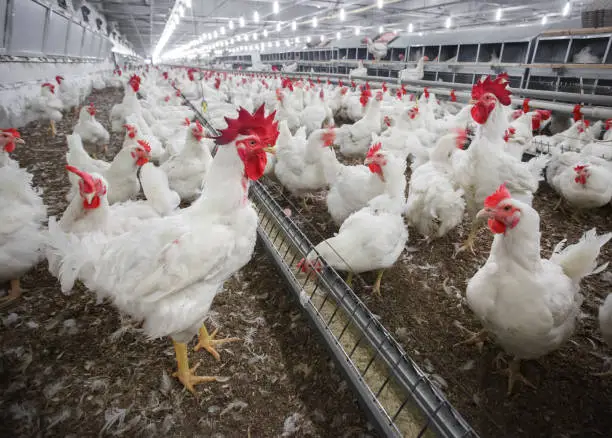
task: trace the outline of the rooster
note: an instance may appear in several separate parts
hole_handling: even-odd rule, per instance
[[[197,384],[216,381],[216,376],[196,376],[195,367],[189,368],[187,343],[199,330],[200,338],[195,350],[204,348],[219,360],[215,345],[237,339],[214,340],[215,333],[209,335],[203,323],[217,293],[221,291],[223,283],[250,260],[256,243],[257,214],[248,200],[249,180],[256,180],[262,176],[266,163],[266,148],[275,143],[278,132],[273,113],[266,118],[263,105],[252,115],[241,108],[237,119],[227,119],[228,126],[215,141],[219,146],[203,192],[196,202],[176,215],[157,219],[138,229],[110,238],[102,233],[93,232],[81,237],[58,233],[50,240],[50,249],[61,258],[60,281],[64,292],[70,291],[76,278],[80,277],[87,287],[102,297],[109,296],[119,310],[143,321],[143,330],[149,338],[170,336],[173,341],[178,368],[174,374],[186,389],[193,393]]]
[[[10,290],[7,296],[0,299],[0,308],[17,299],[21,296],[20,277],[28,271],[42,259],[42,250],[45,241],[41,223],[46,220],[46,208],[39,193],[32,187],[32,175],[8,157],[14,150],[17,144],[24,144],[18,131],[11,129],[1,129],[0,134],[0,206],[0,272],[0,283],[10,282]]]
[[[612,237],[612,233],[597,236],[595,229],[586,232],[578,243],[564,248],[564,240],[557,245],[550,259],[542,259],[540,255],[540,216],[530,205],[512,196],[504,184],[484,200],[484,207],[476,216],[487,219],[489,229],[495,235],[487,262],[468,282],[466,294],[468,305],[483,325],[484,331],[469,340],[481,339],[488,332],[495,340],[513,359],[508,368],[508,395],[512,392],[514,383],[518,380],[529,386],[534,387],[520,372],[520,361],[539,358],[561,347],[573,335],[583,299],[579,284],[582,278],[599,272],[607,266],[596,268],[596,261],[601,249]]]
[[[500,74],[494,79],[488,76],[478,81],[472,88],[472,99],[474,103],[470,110],[471,116],[478,126],[476,134],[468,150],[454,166],[455,179],[464,191],[468,213],[474,215],[486,197],[502,183],[506,182],[513,195],[530,205],[533,195],[537,191],[542,171],[549,159],[545,156],[534,158],[528,163],[524,163],[505,152],[503,137],[508,125],[508,118],[505,107],[509,106],[511,101],[507,74]],[[473,250],[473,242],[478,225],[474,220],[472,229],[465,244],[457,252],[469,248]]]

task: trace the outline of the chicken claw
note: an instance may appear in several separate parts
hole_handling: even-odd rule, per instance
[[[11,288],[7,296],[0,298],[0,308],[5,307],[15,300],[21,296],[20,279],[11,280],[10,284]]]
[[[500,371],[504,374],[508,374],[508,388],[507,395],[511,395],[514,384],[519,381],[528,386],[534,389],[537,389],[535,385],[525,378],[520,371],[520,364],[521,360],[517,358],[513,358],[509,365],[507,369]]]
[[[218,329],[215,329],[210,336],[204,324],[199,331],[199,337],[198,342],[194,348],[194,351],[198,351],[203,348],[206,350],[218,361],[220,360],[220,356],[214,347],[216,345],[220,345],[226,343],[240,341],[240,338],[227,338],[218,340],[214,339],[217,333]]]
[[[488,338],[488,333],[484,329],[478,332],[473,332],[464,327],[463,325],[456,321],[455,326],[464,332],[470,334],[469,338],[463,341],[457,343],[452,346],[455,347],[461,345],[471,345],[473,344],[477,346],[479,352],[482,353],[483,347],[484,347],[484,343]]]
[[[381,282],[382,277],[384,272],[384,269],[382,269],[377,272],[377,277],[373,288],[373,292],[379,296],[381,296],[380,288]]]
[[[217,376],[198,376],[193,374],[199,366],[199,362],[193,367],[189,368],[188,363],[187,348],[186,344],[173,341],[178,365],[178,370],[172,374],[172,376],[178,378],[185,388],[189,390],[191,393],[195,394],[194,384],[195,385],[202,383],[217,381]]]

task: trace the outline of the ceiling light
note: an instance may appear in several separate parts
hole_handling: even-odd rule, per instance
[[[269,41],[268,43],[268,47],[271,48],[273,44],[272,41]]]
[[[312,22],[312,27],[315,28],[316,28],[318,24],[317,17],[313,17]]]
[[[291,28],[294,31],[296,31],[297,27],[297,25],[296,21],[292,21]]]
[[[563,16],[568,16],[570,12],[571,6],[570,1],[567,1],[563,8],[562,13]]]
[[[234,40],[232,37],[230,40],[230,44],[234,45],[232,44],[234,44]]]
[[[211,40],[213,37],[212,33],[208,33],[207,35],[209,40]]]
[[[253,21],[256,23],[260,22],[259,21],[259,14],[256,10],[253,14]]]
[[[250,35],[246,34],[244,36],[244,41],[249,41],[249,36]]]
[[[234,28],[234,24],[232,20],[230,20],[228,26],[230,30],[233,30]]]
[[[218,34],[216,30],[213,32],[214,39],[215,37],[215,40],[218,36]]]
[[[263,37],[266,38],[268,37],[268,33],[267,29],[264,29],[263,32]]]
[[[253,40],[257,41],[256,40],[258,39],[258,35],[256,31],[253,35]]]
[[[278,1],[274,1],[273,6],[273,12],[274,14],[278,14],[279,12],[279,3]]]
[[[496,21],[500,21],[502,16],[502,9],[500,8],[498,8],[496,12],[495,19]]]
[[[344,21],[346,17],[346,16],[344,8],[341,8],[340,11],[340,21]]]
[[[285,44],[288,48],[290,45],[290,43],[288,39],[285,40]]]
[[[547,17],[546,15],[542,17],[541,23],[542,25],[546,25],[547,23]]]
[[[245,21],[244,17],[241,16],[239,19],[239,27],[243,28],[244,26],[245,28]]]
[[[279,21],[276,25],[276,31],[279,32],[281,31],[281,24]]]
[[[225,35],[226,31],[224,26],[222,26],[220,30],[221,35]]]
[[[418,34],[421,38],[423,36],[423,32],[419,32]]]
[[[381,34],[385,31],[384,30],[383,26],[379,26],[378,31],[379,34]]]
[[[413,24],[411,23],[409,23],[408,28],[408,32],[411,33],[413,32]]]
[[[184,0],[184,3],[186,8],[190,8],[192,7],[192,3],[191,0]]]
[[[341,32],[337,32],[336,35],[336,39],[339,40],[341,39]]]
[[[377,5],[378,9],[382,9],[383,7],[383,2],[384,4],[383,0],[377,0]]]
[[[295,43],[298,44],[300,43],[300,39],[299,37],[295,37]]]
[[[356,26],[354,30],[355,35],[359,35],[360,34],[360,30],[359,26]]]
[[[280,41],[277,40],[275,45],[277,46],[275,47],[280,47]]]
[[[446,28],[450,28],[452,24],[452,20],[451,17],[447,17],[445,21],[445,26]]]
[[[311,42],[311,37],[309,36],[306,37],[306,42],[309,43]]]
[[[184,17],[184,8],[181,4],[178,8],[178,14],[181,18]]]
[[[321,42],[325,41],[325,36],[323,35],[320,36],[320,40]]]

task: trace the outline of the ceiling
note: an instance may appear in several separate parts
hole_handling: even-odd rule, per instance
[[[308,37],[334,39],[339,31],[342,37],[354,36],[358,27],[360,35],[373,36],[378,35],[381,25],[385,31],[407,32],[410,23],[414,32],[427,32],[445,28],[449,23],[452,28],[475,27],[494,24],[501,25],[540,22],[545,14],[549,22],[580,16],[580,12],[589,6],[593,0],[572,0],[568,16],[561,16],[567,0],[511,0],[498,2],[481,0],[365,0],[358,1],[324,0],[279,0],[279,13],[274,13],[274,0],[88,0],[111,22],[116,21],[120,31],[132,44],[135,51],[144,57],[151,57],[163,32],[169,17],[177,14],[178,5],[191,3],[191,7],[184,8],[184,15],[170,34],[159,54],[167,54],[172,50],[189,48],[194,50],[215,43],[219,46],[230,48],[256,42],[282,40]],[[345,21],[340,20],[340,9],[345,10]],[[239,19],[242,15],[245,27],[240,27]],[[254,22],[254,14],[257,10],[259,21]],[[497,14],[501,7],[501,18],[497,21]],[[297,26],[296,30],[291,29],[293,20]],[[265,28],[268,34],[267,38],[262,35]],[[275,30],[280,22],[281,32]],[[229,29],[231,20],[235,28]],[[312,19],[317,21],[315,29]],[[239,35],[242,41],[236,41]]]

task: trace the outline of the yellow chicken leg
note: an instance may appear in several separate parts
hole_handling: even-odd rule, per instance
[[[0,309],[6,306],[21,296],[20,279],[10,280],[10,288],[9,292],[7,296],[0,299]]]
[[[353,275],[354,275],[352,271],[349,271],[349,272],[345,281],[345,282],[348,286],[352,288],[352,283]]]
[[[508,388],[507,395],[511,395],[513,387],[517,380],[528,386],[534,389],[537,387],[524,377],[520,371],[520,364],[521,360],[515,357],[510,363],[507,369],[502,371],[503,374],[508,374]]]
[[[56,136],[57,132],[55,122],[54,120],[51,120],[50,123],[51,132],[53,136]]]
[[[382,269],[377,272],[377,277],[374,286],[373,290],[375,294],[381,296],[380,288],[381,282],[382,277],[384,272],[384,269]]]
[[[194,347],[194,351],[198,351],[203,348],[206,350],[218,361],[220,360],[220,356],[214,347],[216,345],[220,345],[226,343],[240,341],[240,338],[227,338],[218,340],[214,339],[217,333],[218,329],[215,329],[211,335],[209,335],[205,325],[203,324],[199,331],[199,337],[197,345]]]
[[[194,384],[195,385],[202,383],[217,381],[217,376],[198,376],[194,374],[200,363],[189,369],[187,346],[185,343],[180,343],[173,340],[178,367],[177,371],[173,373],[173,377],[177,377],[187,390],[195,394]]]
[[[471,336],[469,338],[463,341],[457,343],[453,345],[455,347],[461,345],[476,345],[480,353],[483,351],[484,343],[488,338],[488,334],[485,329],[478,332],[473,332],[464,327],[463,325],[456,321],[455,326],[462,331],[467,333]]]

